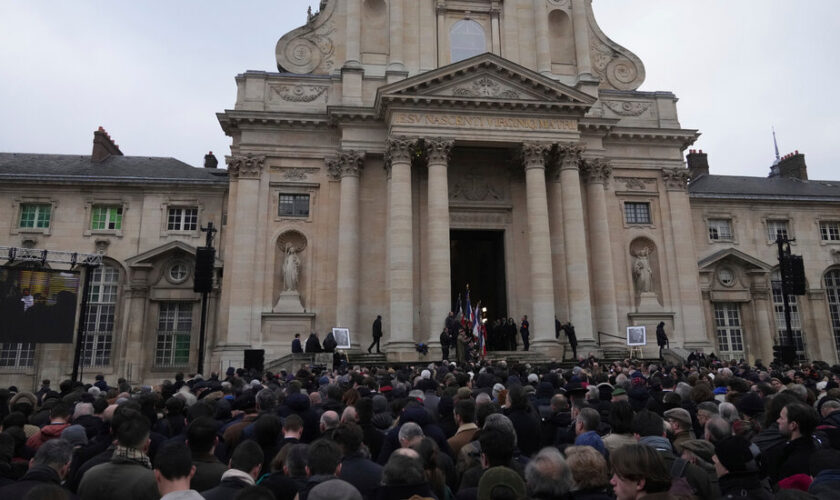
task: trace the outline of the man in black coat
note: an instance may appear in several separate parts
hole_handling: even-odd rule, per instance
[[[69,442],[63,439],[53,439],[43,444],[38,450],[29,469],[21,479],[14,483],[0,488],[0,498],[18,500],[24,498],[28,492],[37,486],[47,484],[53,484],[59,487],[69,468],[73,452],[73,447]],[[69,491],[65,491],[67,498],[74,499],[78,498]]]
[[[205,500],[227,500],[235,497],[238,492],[247,487],[255,485],[256,479],[259,478],[264,458],[263,450],[256,441],[246,440],[240,443],[234,451],[230,461],[230,469],[223,474],[220,484],[214,488],[201,492]]]
[[[362,496],[366,500],[374,499],[382,478],[382,466],[367,458],[361,450],[363,439],[363,431],[359,426],[353,423],[345,423],[338,427],[333,436],[342,451],[341,467],[338,477],[348,482],[358,489]]]
[[[573,354],[573,358],[577,361],[577,342],[575,330],[571,322],[566,322],[568,323],[562,325],[559,329],[563,330],[569,342]],[[559,331],[556,332],[556,337],[559,337]],[[559,321],[555,318],[556,325]]]
[[[291,352],[294,354],[303,353],[303,349],[300,338],[300,334],[296,332],[294,339],[292,343]]]
[[[317,333],[313,332],[312,331],[305,344],[305,353],[319,353],[323,352],[323,349],[318,338]]]
[[[372,334],[373,340],[371,344],[368,349],[368,353],[371,353],[373,347],[376,346],[377,354],[381,353],[380,348],[380,340],[382,336],[382,326],[381,315],[378,315],[372,326]]]
[[[662,354],[662,348],[669,348],[669,341],[664,329],[665,324],[664,322],[660,322],[657,327],[656,332],[657,339],[657,343],[659,347],[659,356],[660,360],[663,359]]]
[[[530,343],[529,340],[530,334],[529,327],[529,323],[526,315],[524,315],[521,322],[520,327],[520,335],[522,339],[523,343],[523,350],[528,352]]]

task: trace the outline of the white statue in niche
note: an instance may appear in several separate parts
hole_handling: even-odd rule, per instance
[[[649,258],[650,250],[648,247],[643,247],[635,253],[636,257],[633,266],[633,274],[637,290],[640,293],[648,293],[652,292],[652,271]]]
[[[291,242],[287,242],[285,248],[285,256],[283,264],[284,291],[297,291],[299,278],[300,259],[297,251],[295,247]]]

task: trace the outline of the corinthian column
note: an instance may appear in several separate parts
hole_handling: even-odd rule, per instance
[[[545,154],[550,148],[551,144],[525,143],[521,147],[526,177],[526,185],[529,251],[530,255],[530,275],[532,311],[531,328],[532,342],[535,348],[557,347],[554,337],[554,296],[547,195],[545,177]]]
[[[556,165],[555,180],[559,179],[561,186],[562,215],[567,278],[567,294],[571,321],[575,327],[580,347],[579,352],[585,356],[588,350],[596,346],[592,328],[592,321],[588,256],[587,252],[579,169],[583,148],[580,144],[558,145],[558,160]]]
[[[412,352],[414,343],[413,332],[414,303],[413,296],[413,254],[411,160],[416,144],[416,139],[405,137],[390,137],[387,142],[386,157],[386,168],[390,168],[389,223],[388,241],[389,250],[390,316],[388,320],[390,327],[390,336],[387,347],[390,352]]]
[[[544,74],[551,73],[551,60],[549,34],[548,15],[545,0],[534,0],[534,23],[536,39],[537,71]]]
[[[348,328],[357,340],[363,335],[358,326],[360,247],[359,242],[359,178],[364,162],[364,153],[356,151],[343,151],[335,158],[327,160],[329,172],[335,177],[340,178],[340,196],[337,276],[336,321],[337,326]]]
[[[428,157],[428,246],[429,264],[428,271],[430,304],[429,341],[437,342],[444,320],[447,316],[451,306],[450,228],[449,223],[448,163],[454,140],[441,138],[425,139]]]
[[[612,170],[608,161],[597,157],[584,163],[584,173],[588,182],[587,189],[590,253],[593,263],[592,269],[594,292],[594,315],[596,330],[614,335],[619,335],[617,309],[615,295],[615,284],[612,255],[611,251],[612,245],[611,236],[609,227],[605,192]],[[605,337],[603,340],[609,343],[621,343],[611,337]]]

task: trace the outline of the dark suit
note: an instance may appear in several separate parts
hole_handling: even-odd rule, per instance
[[[382,336],[382,326],[381,317],[377,317],[372,326],[372,333],[373,341],[371,345],[369,346],[368,351],[370,353],[373,347],[376,346],[376,352],[380,354],[380,340]]]
[[[301,342],[299,338],[295,338],[292,343],[291,353],[303,353],[303,350]]]
[[[524,351],[528,351],[530,342],[529,341],[529,323],[527,320],[523,320],[520,327],[520,333],[523,343]]]

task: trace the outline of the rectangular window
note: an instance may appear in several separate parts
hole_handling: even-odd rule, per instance
[[[187,302],[160,302],[157,335],[157,341],[155,357],[155,367],[175,367],[188,365],[190,357],[190,344],[192,324],[192,302]]]
[[[92,209],[91,228],[93,230],[121,230],[122,226],[123,210],[122,206],[93,205]]]
[[[0,367],[11,368],[25,368],[34,366],[35,348],[35,343],[4,343],[0,345]]]
[[[780,236],[785,239],[789,238],[788,220],[767,220],[768,238],[769,241],[777,241],[778,237]]]
[[[650,204],[646,202],[641,203],[639,202],[627,202],[624,204],[626,224],[651,224]]]
[[[87,310],[82,355],[83,366],[110,366],[117,296],[117,290],[119,282],[119,270],[112,266],[104,265],[95,269],[92,274]]]
[[[741,327],[739,305],[736,303],[715,303],[714,308],[715,322],[719,353],[722,359],[727,360],[744,358],[743,332]]]
[[[278,216],[303,217],[309,217],[309,202],[310,196],[307,194],[287,194],[281,193],[279,195],[278,206]]]
[[[708,219],[708,225],[709,239],[715,241],[732,241],[732,233],[731,220],[727,219]]]
[[[20,204],[20,213],[19,228],[48,228],[50,224],[51,208],[51,204],[29,203]]]
[[[840,222],[832,221],[828,221],[826,222],[820,222],[820,233],[822,241],[840,241]]]
[[[195,207],[174,207],[168,209],[168,218],[167,229],[170,231],[196,231],[198,224],[198,209]]]

